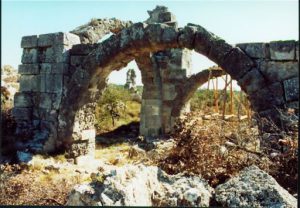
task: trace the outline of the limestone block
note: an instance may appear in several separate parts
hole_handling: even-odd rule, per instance
[[[70,51],[70,55],[87,55],[92,51],[97,48],[98,44],[76,44],[78,45],[74,45]]]
[[[159,115],[150,115],[152,116],[147,116],[145,123],[146,127],[149,128],[160,128],[161,126],[161,119]]]
[[[13,117],[18,120],[31,120],[32,113],[32,109],[30,108],[23,108],[15,107],[14,109],[13,107],[12,113]]]
[[[232,46],[227,43],[222,39],[198,25],[196,25],[197,29],[197,30],[194,41],[194,45],[195,51],[207,57],[220,65],[223,63],[225,58],[233,48]],[[239,54],[241,54],[238,50],[234,50],[235,53],[231,53],[233,56],[240,55],[239,58],[243,57]],[[233,58],[231,55],[231,59]]]
[[[42,108],[49,109],[49,111],[52,107],[52,94],[48,93],[40,93],[40,100],[39,107]]]
[[[86,57],[87,56],[70,56],[70,64],[73,66],[77,66],[81,65]]]
[[[268,56],[269,52],[268,54],[269,47],[264,43],[244,43],[240,44],[237,44],[236,46],[243,50],[246,54],[252,58],[269,58]]]
[[[95,129],[90,129],[86,130],[83,130],[81,133],[81,140],[95,140],[96,134],[96,133]]]
[[[174,99],[177,95],[177,93],[175,89],[175,86],[172,84],[163,84],[162,88],[163,92],[163,100],[174,100]]]
[[[34,48],[38,46],[38,39],[37,35],[32,35],[34,36],[26,36],[22,37],[21,44],[21,48]]]
[[[159,13],[158,16],[158,23],[171,22],[175,22],[176,20],[176,19],[175,15],[170,12],[161,12],[163,13]]]
[[[295,78],[289,79],[284,81],[283,83],[284,87],[286,101],[294,101],[299,99],[299,78],[297,77]]]
[[[20,78],[20,92],[30,92],[30,91],[34,92],[38,92],[40,89],[40,75],[22,75]]]
[[[261,74],[257,69],[254,69],[250,71],[238,81],[238,83],[241,87],[247,94],[251,94],[264,87],[266,83],[264,78]]]
[[[31,98],[31,94],[26,93],[22,92],[23,93],[17,92],[14,97],[14,107],[26,107],[24,108],[28,107],[32,107],[33,103]]]
[[[272,93],[269,88],[265,87],[266,88],[261,89],[252,95],[249,96],[249,101],[250,99],[251,106],[254,111],[261,111],[275,107],[279,106],[285,103],[283,97],[274,97],[272,94]]]
[[[284,90],[281,82],[276,82],[268,86],[269,90],[273,93],[272,94],[275,98],[276,99],[283,99],[284,95]]]
[[[145,114],[148,115],[160,115],[160,107],[158,106],[146,105],[145,108]]]
[[[24,64],[33,64],[38,63],[38,50],[33,48],[24,48],[23,50],[22,61],[20,61]]]
[[[34,75],[39,74],[39,65],[37,64],[21,64],[23,65],[19,65],[18,68],[18,73],[22,75],[25,74],[30,75]]]
[[[54,46],[47,48],[45,52],[45,63],[62,63],[60,62],[68,63],[69,61],[69,48],[68,46],[60,45],[54,45]]]
[[[270,42],[270,56],[272,60],[294,60],[295,56],[295,41],[293,40],[289,41],[276,41]]]
[[[56,110],[52,110],[43,108],[36,107],[34,108],[33,109],[33,113],[32,111],[33,115],[32,113],[34,119],[36,119],[44,121],[55,122],[53,123],[57,122],[58,116],[58,114]]]
[[[81,43],[80,40],[79,36],[76,35],[72,33],[67,33],[69,32],[65,33],[59,32],[60,33],[56,33],[55,36],[54,43],[57,44],[71,45],[79,44]]]
[[[178,38],[179,45],[189,49],[193,49],[194,47],[194,39],[197,29],[197,27],[191,25],[183,27],[183,30],[181,30],[179,35]]]
[[[53,45],[54,44],[55,34],[56,33],[51,33],[49,34],[45,34],[39,35],[38,42],[38,46],[41,47],[48,47]]]
[[[61,74],[51,74],[45,73],[40,75],[41,77],[41,85],[40,91],[43,92],[57,93],[61,93],[62,92],[63,84],[63,75]]]
[[[249,70],[255,66],[255,63],[239,48],[235,48],[231,50],[231,51],[226,57],[223,64],[221,64],[221,66],[232,78],[237,80],[247,73]]]
[[[39,65],[41,65],[41,71],[39,72],[43,73],[60,74],[66,74],[68,70],[68,64],[64,63],[44,63]]]
[[[142,102],[142,106],[145,105],[160,106],[161,106],[161,100],[159,99],[143,99]]]
[[[298,66],[299,68],[299,64],[298,62],[290,61],[285,62],[271,61],[262,61],[260,64],[260,70],[267,79],[273,82],[276,81],[280,81],[294,77],[299,76],[299,71]]]

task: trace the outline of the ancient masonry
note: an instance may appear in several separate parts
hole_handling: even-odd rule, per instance
[[[225,72],[235,79],[248,96],[252,107],[258,116],[269,118],[285,129],[283,114],[291,107],[298,112],[299,90],[299,42],[294,40],[265,43],[250,43],[231,45],[199,25],[189,24],[183,28],[178,28],[175,16],[165,7],[159,6],[152,11],[148,11],[150,18],[142,23],[123,22],[115,19],[93,20],[88,24],[79,27],[69,33],[56,33],[22,37],[21,46],[23,50],[22,63],[19,67],[20,81],[20,92],[16,94],[13,112],[17,122],[17,129],[16,133],[19,139],[16,143],[17,149],[35,152],[52,152],[66,149],[71,157],[94,152],[95,139],[94,116],[95,102],[101,98],[101,94],[106,85],[107,78],[113,70],[119,70],[132,60],[136,61],[141,71],[144,88],[142,96],[142,103],[140,129],[140,134],[146,136],[157,136],[172,131],[174,121],[181,113],[189,110],[188,102],[196,89],[207,81],[209,76],[209,71],[205,70],[191,76],[191,49],[209,58],[223,69],[212,71],[212,76],[221,76]],[[103,42],[98,43],[98,39],[111,32],[115,34]]]

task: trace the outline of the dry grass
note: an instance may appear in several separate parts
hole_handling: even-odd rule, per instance
[[[282,154],[275,158],[271,158],[266,152],[264,148],[259,148],[259,144],[262,139],[258,132],[257,126],[246,121],[242,122],[227,122],[220,119],[205,121],[201,120],[197,113],[192,113],[178,123],[175,133],[171,137],[175,139],[176,144],[172,150],[157,163],[160,167],[170,174],[175,174],[181,172],[187,172],[195,174],[199,174],[209,181],[210,185],[214,187],[221,183],[225,182],[229,178],[235,175],[243,168],[254,164],[274,176],[280,184],[292,193],[296,192],[295,182],[298,180],[297,169],[297,158],[295,155],[295,149],[298,145],[296,140],[286,153]],[[286,175],[286,180],[282,181],[282,175]],[[263,149],[263,151],[258,150]]]

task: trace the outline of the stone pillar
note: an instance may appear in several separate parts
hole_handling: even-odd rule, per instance
[[[52,152],[56,150],[57,140],[58,118],[58,113],[63,92],[64,76],[68,73],[69,67],[69,49],[75,44],[80,43],[79,37],[73,34],[61,32],[57,33],[29,36],[22,37],[21,47],[23,48],[22,63],[19,67],[20,81],[20,92],[16,93],[13,114],[17,123],[16,135],[19,140],[17,143],[17,149],[24,150],[26,149],[32,152]]]
[[[140,126],[140,134],[146,136],[157,136],[171,132],[174,124],[175,118],[180,115],[171,115],[175,98],[177,94],[176,92],[180,86],[182,80],[191,74],[191,51],[184,49],[169,49],[171,50],[161,51],[154,54],[150,54],[149,57],[145,56],[137,60],[136,60],[141,70],[144,87],[142,99]],[[176,16],[167,10],[169,9],[163,6],[158,6],[153,10],[148,12],[150,16],[146,21],[146,23],[164,23],[170,26],[177,28]],[[188,103],[183,111],[189,111],[189,107]]]

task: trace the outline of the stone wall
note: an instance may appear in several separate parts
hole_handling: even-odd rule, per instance
[[[15,96],[13,114],[17,122],[16,136],[20,139],[16,145],[17,149],[27,149],[34,152],[51,152],[56,150],[56,142],[58,137],[57,133],[58,125],[58,117],[60,105],[63,94],[63,87],[69,72],[69,49],[72,48],[72,45],[80,43],[80,38],[72,33],[57,33],[29,36],[22,37],[21,46],[23,49],[23,53],[21,61],[23,63],[17,68],[20,75],[20,90]]]
[[[285,128],[285,122],[281,114],[286,112],[288,108],[293,108],[298,115],[299,103],[299,41],[289,40],[291,41],[274,41],[267,43],[251,43],[237,44],[237,47],[241,48],[244,52],[256,62],[256,67],[243,76],[238,82],[242,89],[247,93],[253,110],[258,113],[258,116],[271,118],[279,127]]]

